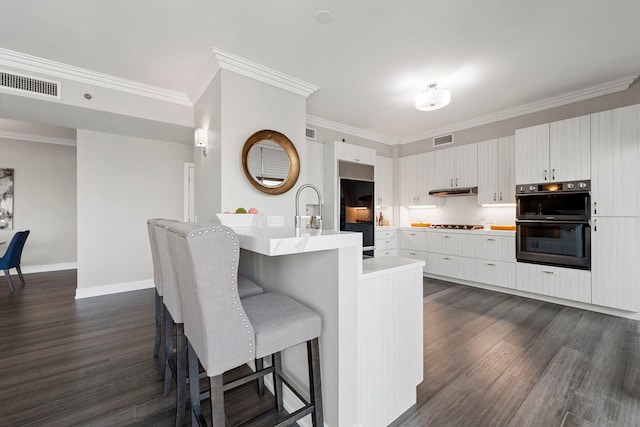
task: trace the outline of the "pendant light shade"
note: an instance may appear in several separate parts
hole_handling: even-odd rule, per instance
[[[451,94],[449,90],[445,88],[439,88],[437,83],[430,83],[416,95],[415,102],[415,108],[421,111],[433,111],[447,106],[451,100]]]

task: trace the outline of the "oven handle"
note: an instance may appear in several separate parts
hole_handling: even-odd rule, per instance
[[[516,193],[516,199],[521,198],[533,197],[541,195],[564,194],[562,195],[571,194],[586,195],[590,195],[590,191],[586,190],[558,190],[556,191],[539,191],[528,193]]]
[[[592,221],[588,220],[516,220],[516,225],[521,224],[527,225],[528,224],[577,224],[590,225]]]

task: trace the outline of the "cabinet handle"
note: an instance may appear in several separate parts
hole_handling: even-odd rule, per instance
[[[544,181],[547,181],[547,169],[544,169]]]
[[[357,162],[360,162],[360,159],[359,158],[355,158],[353,159]]]
[[[458,178],[455,178],[455,186],[458,187]]]
[[[597,202],[594,202],[594,214],[597,215]]]
[[[487,266],[491,266],[495,267],[496,265],[493,263],[486,263]]]
[[[451,258],[447,257],[443,257],[443,260],[451,260]]]
[[[453,178],[451,178],[450,183],[450,187],[454,188],[452,187],[454,187]]]
[[[501,202],[503,199],[503,197],[502,192],[500,192],[499,199]]]
[[[410,255],[414,255],[415,257],[416,253],[414,252],[409,252]]]
[[[497,201],[497,194],[495,193],[494,192],[493,199],[494,202]]]
[[[595,219],[593,220],[594,228],[594,232],[598,231],[597,230],[597,219]]]
[[[494,238],[488,238],[486,240],[488,241],[492,241],[493,242],[497,240]]]
[[[412,236],[416,236],[416,234],[414,233],[408,233]]]
[[[555,168],[553,168],[552,171],[552,180],[555,180]]]
[[[449,237],[451,236],[447,235],[442,236],[446,239],[451,238]]]
[[[548,274],[555,274],[555,273],[551,271],[543,270],[543,273]]]

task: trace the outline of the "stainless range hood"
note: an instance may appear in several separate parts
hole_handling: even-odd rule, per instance
[[[462,188],[445,189],[437,190],[433,190],[429,191],[429,195],[434,196],[439,196],[443,197],[450,196],[466,196],[477,195],[478,191],[478,187],[466,187]]]

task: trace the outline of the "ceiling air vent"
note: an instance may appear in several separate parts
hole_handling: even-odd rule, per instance
[[[440,137],[435,137],[433,140],[433,146],[435,147],[439,146],[453,143],[453,134],[447,134],[449,135],[438,136]]]
[[[0,70],[0,89],[9,89],[15,91],[49,97],[60,98],[60,83],[41,79],[29,76],[12,73]]]
[[[306,131],[306,138],[310,140],[316,140],[316,129],[310,128],[306,128],[305,133]]]

